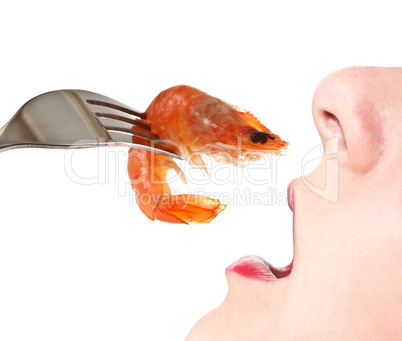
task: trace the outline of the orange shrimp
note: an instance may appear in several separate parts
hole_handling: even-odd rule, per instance
[[[279,152],[287,147],[288,143],[272,132],[261,123],[249,112],[238,108],[192,87],[181,85],[173,87],[161,92],[152,102],[146,111],[146,123],[151,127],[151,131],[164,141],[194,167],[201,169],[208,175],[202,153],[210,156],[219,162],[228,163],[242,166],[249,162],[259,160],[263,154]],[[128,165],[128,171],[132,187],[136,194],[136,201],[143,213],[152,220],[158,220],[171,223],[210,222],[226,207],[217,200],[203,196],[187,194],[172,195],[166,180],[168,170],[173,169],[186,181],[182,172],[173,159],[142,150],[130,149]]]

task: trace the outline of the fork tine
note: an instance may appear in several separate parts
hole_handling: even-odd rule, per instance
[[[132,129],[128,128],[113,126],[104,126],[105,129],[109,131],[112,131],[124,133],[132,135],[138,136],[155,141],[158,141],[159,143],[163,143],[161,139],[159,137],[147,133]]]
[[[118,126],[104,125],[102,121],[103,127],[109,134],[112,139],[117,144],[125,144],[133,147],[142,148],[139,146],[150,147],[144,149],[158,152],[163,155],[178,159],[182,159],[182,157],[174,150],[165,146],[165,142],[155,135],[151,133],[151,128],[145,121],[146,117],[146,113],[141,113],[120,105],[100,100],[86,99],[86,102],[90,104],[97,105],[120,111],[127,114],[139,117],[141,120],[131,118],[116,114],[99,112],[94,112],[94,115],[100,118],[104,118],[123,122],[131,124],[133,127],[129,128]],[[136,127],[145,131],[138,130]]]
[[[124,122],[129,123],[132,125],[135,125],[145,130],[149,131],[151,130],[150,126],[144,123],[139,120],[132,119],[124,117],[119,115],[106,113],[95,112],[96,117],[107,118]]]
[[[102,101],[96,100],[87,99],[86,102],[90,104],[102,106],[110,108],[117,110],[133,115],[142,119],[146,119],[146,114],[144,113],[140,113],[128,108],[124,107],[114,104]]]
[[[163,140],[152,140],[147,137],[140,135],[148,135],[144,133],[124,128],[116,127],[110,127],[109,133],[113,140],[118,141],[124,144],[129,144],[140,145],[144,146],[149,147],[149,151],[153,151],[157,150],[162,151],[169,153],[169,154],[163,154],[177,159],[183,159],[177,152],[170,148],[165,146]],[[134,148],[136,146],[131,146]],[[126,139],[129,138],[129,141]],[[125,136],[125,138],[121,136]],[[126,140],[126,142],[122,141]]]

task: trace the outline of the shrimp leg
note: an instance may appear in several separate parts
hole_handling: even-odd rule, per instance
[[[172,195],[170,188],[167,182],[167,173],[170,169],[174,169],[181,177],[185,182],[185,178],[180,169],[172,159],[168,157],[151,153],[147,151],[134,149],[130,149],[129,153],[128,168],[128,174],[131,181],[131,185],[136,195],[136,201],[141,210],[149,219],[172,223],[206,223],[211,221],[227,206],[220,203],[218,200],[198,195],[184,194]]]

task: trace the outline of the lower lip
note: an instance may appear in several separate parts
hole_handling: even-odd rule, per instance
[[[280,278],[286,277],[291,271],[292,263],[285,267],[281,268],[276,268],[272,266],[262,258],[257,256],[246,256],[236,261],[227,267],[226,273],[234,273],[241,276],[245,278],[262,281],[271,281],[276,280]]]

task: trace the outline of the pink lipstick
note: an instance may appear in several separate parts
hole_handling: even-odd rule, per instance
[[[243,277],[256,280],[267,281],[272,281],[281,278],[286,277],[291,271],[294,262],[285,267],[279,268],[274,267],[262,258],[258,256],[250,255],[241,258],[230,265],[226,268],[226,273],[234,273]]]

